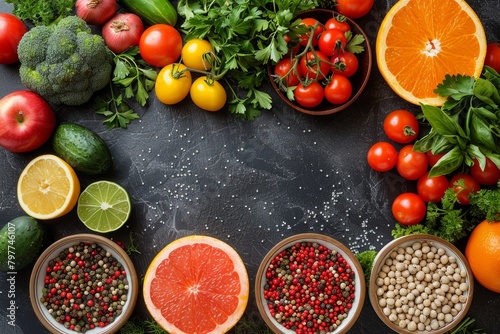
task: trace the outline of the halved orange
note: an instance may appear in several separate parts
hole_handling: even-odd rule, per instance
[[[194,235],[181,238],[174,241],[161,250],[151,263],[146,273],[143,284],[143,293],[146,305],[150,313],[157,323],[170,333],[205,334],[225,333],[237,323],[245,311],[249,294],[249,281],[245,266],[239,255],[231,246],[220,240],[209,236]]]
[[[57,218],[70,212],[76,205],[80,191],[80,182],[75,172],[71,166],[62,159],[52,154],[45,154],[37,157],[30,161],[21,174],[18,181],[17,190],[18,200],[21,207],[28,215],[41,220]]]
[[[384,18],[380,27],[376,42],[376,54],[378,67],[382,75],[388,84],[399,96],[408,101],[415,104],[421,103],[438,106],[444,104],[444,99],[434,92],[438,84],[444,80],[446,74],[453,75],[463,75],[479,77],[483,67],[486,54],[487,42],[484,29],[478,17],[471,7],[463,0],[399,0],[389,11]]]

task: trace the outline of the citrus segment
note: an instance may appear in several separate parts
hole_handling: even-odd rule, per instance
[[[77,214],[81,221],[90,229],[94,231],[104,233],[114,231],[121,227],[128,219],[131,211],[131,204],[129,196],[126,190],[121,186],[116,183],[108,181],[98,181],[91,184],[83,191],[78,200]]]
[[[444,98],[433,92],[444,79],[446,74],[453,75],[458,74],[477,77],[481,74],[486,54],[487,43],[484,29],[477,15],[464,0],[399,0],[389,11],[383,19],[376,41],[376,54],[378,67],[382,75],[390,87],[402,98],[412,103],[417,104],[421,103],[439,106],[444,102]]]
[[[483,221],[474,228],[466,244],[465,255],[469,263],[475,279],[483,286],[488,289],[495,292],[500,293],[500,222],[493,222]]]
[[[80,184],[77,176],[72,167],[59,157],[49,154],[45,154],[37,157],[29,162],[19,177],[17,188],[17,194],[19,203],[21,207],[29,216],[43,220],[56,218],[65,215],[73,209],[77,202],[80,191]]]
[[[249,289],[248,275],[244,264],[235,250],[227,244],[215,238],[204,236],[189,236],[177,240],[166,246],[153,260],[149,266],[144,279],[144,296],[146,305],[153,318],[166,330],[171,333],[186,333],[193,334],[224,333],[234,326],[244,313],[248,301]]]

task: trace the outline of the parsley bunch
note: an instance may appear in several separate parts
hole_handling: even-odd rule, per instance
[[[477,79],[473,77],[460,75],[447,75],[442,83],[438,85],[434,92],[448,99],[441,108],[427,105],[421,105],[422,114],[418,116],[430,124],[431,128],[428,134],[415,142],[414,151],[425,152],[431,150],[433,154],[446,153],[431,169],[428,176],[432,177],[449,174],[457,170],[464,171],[473,164],[476,158],[481,168],[484,169],[487,157],[500,168],[500,74],[486,65],[482,77]]]
[[[75,4],[76,0],[59,0],[55,1],[37,0],[5,0],[5,2],[14,5],[12,13],[22,20],[29,20],[35,25],[49,25],[64,17],[71,15]]]
[[[186,41],[195,38],[209,40],[221,61],[220,71],[232,93],[233,97],[228,103],[230,112],[236,116],[246,120],[253,120],[260,115],[262,109],[271,109],[272,105],[271,97],[265,92],[259,89],[267,75],[265,65],[272,61],[276,62],[289,51],[283,35],[301,31],[300,21],[292,19],[301,11],[317,7],[317,1],[309,0],[277,0],[273,1],[257,0],[241,0],[237,1],[215,0],[179,0],[177,7],[178,12],[183,21],[180,27],[186,36]]]

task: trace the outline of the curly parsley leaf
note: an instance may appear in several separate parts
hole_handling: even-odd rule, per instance
[[[62,18],[72,14],[76,0],[59,0],[55,1],[37,0],[5,0],[5,2],[14,5],[12,12],[15,16],[22,20],[30,20],[35,26],[42,25],[46,26],[56,22]]]

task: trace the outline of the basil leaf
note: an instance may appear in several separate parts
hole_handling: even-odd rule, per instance
[[[428,105],[421,105],[422,111],[426,119],[436,132],[441,135],[457,135],[463,137],[467,137],[465,133],[458,123],[454,120],[447,114],[437,107]]]
[[[500,155],[498,154],[491,153],[487,153],[486,155],[499,169],[500,167]]]
[[[438,160],[438,162],[430,169],[429,173],[429,177],[436,177],[442,175],[450,174],[461,166],[463,162],[464,157],[459,147],[455,147],[452,149]]]
[[[491,131],[488,123],[474,113],[470,113],[471,116],[470,121],[470,135],[471,143],[484,147],[492,151],[497,151],[498,149],[496,144],[495,139]]]
[[[496,104],[500,103],[500,96],[498,91],[496,87],[489,81],[482,78],[478,78],[474,86],[474,94],[478,99],[487,104],[495,108]]]

